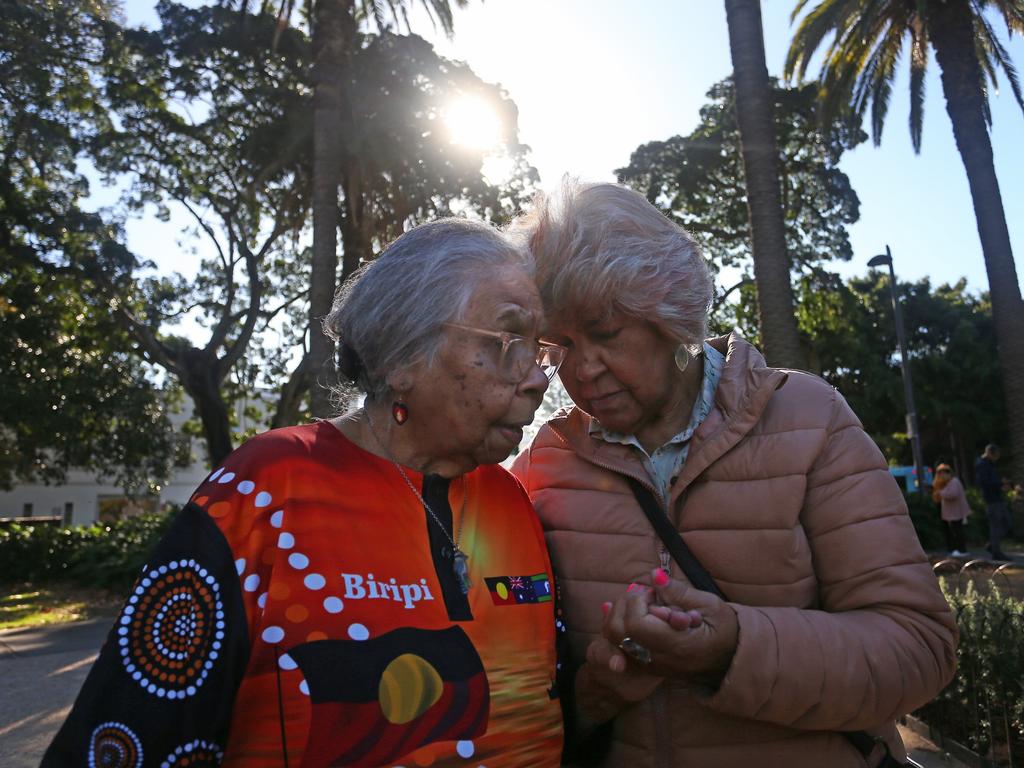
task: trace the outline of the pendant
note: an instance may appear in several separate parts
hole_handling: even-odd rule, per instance
[[[453,568],[456,579],[463,594],[468,594],[471,584],[469,577],[468,562],[468,556],[460,549],[456,547],[454,551],[453,560]]]

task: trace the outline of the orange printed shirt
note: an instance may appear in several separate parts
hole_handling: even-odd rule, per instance
[[[557,766],[562,744],[560,707],[557,700],[555,638],[558,629],[551,569],[539,524],[522,486],[502,468],[488,465],[453,481],[405,472],[439,520],[433,518],[394,464],[359,449],[328,422],[267,432],[241,446],[200,486],[144,569],[69,717],[45,756],[42,766],[296,766]],[[456,574],[454,542],[467,556],[469,587],[465,593]]]

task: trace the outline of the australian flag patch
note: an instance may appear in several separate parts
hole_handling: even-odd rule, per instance
[[[485,581],[494,605],[517,605],[550,602],[552,598],[552,587],[550,577],[546,572],[533,575],[486,577]]]

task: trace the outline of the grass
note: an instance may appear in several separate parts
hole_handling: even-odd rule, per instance
[[[113,616],[123,602],[123,596],[105,590],[58,583],[44,585],[26,584],[0,585],[0,630],[70,622],[101,616]]]

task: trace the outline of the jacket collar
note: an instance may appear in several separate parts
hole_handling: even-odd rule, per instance
[[[671,503],[712,463],[735,445],[754,427],[775,391],[784,384],[789,375],[784,371],[767,367],[762,354],[734,331],[728,335],[710,339],[707,343],[726,355],[725,366],[717,389],[713,408],[695,434],[682,472],[672,488]],[[630,447],[605,442],[589,435],[592,417],[576,407],[552,419],[547,425],[557,437],[583,459],[650,485],[646,472]]]

